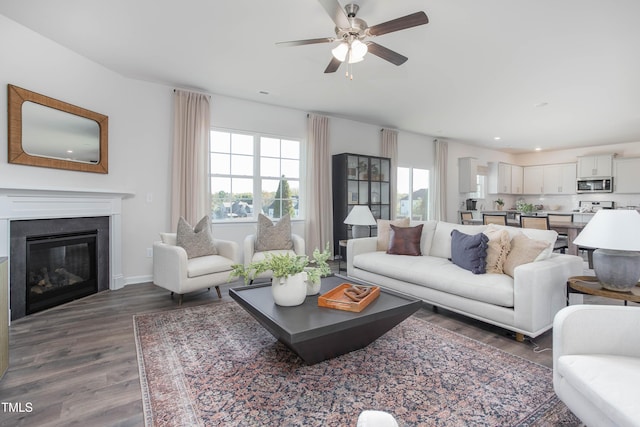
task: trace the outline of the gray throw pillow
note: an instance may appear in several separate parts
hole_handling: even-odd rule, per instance
[[[255,251],[282,250],[293,249],[293,242],[291,238],[291,227],[290,216],[288,215],[281,217],[278,223],[274,224],[269,218],[262,214],[260,214],[258,218],[257,234],[255,242]]]
[[[470,271],[475,274],[484,274],[486,271],[486,259],[489,237],[483,233],[479,233],[475,235],[468,235],[454,229],[451,233],[451,252],[452,256],[451,261],[460,267]]]
[[[177,246],[183,247],[187,253],[187,258],[192,258],[210,255],[217,255],[217,250],[215,246],[211,228],[211,221],[209,216],[204,216],[193,228],[185,219],[181,217],[178,223],[176,240]]]

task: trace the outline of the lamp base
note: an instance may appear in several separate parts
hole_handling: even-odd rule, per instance
[[[595,273],[603,288],[614,291],[627,292],[635,286],[640,279],[640,253],[636,252],[601,249],[596,249],[593,253],[593,265]]]
[[[355,238],[359,238],[370,237],[370,228],[369,226],[359,225],[353,225],[352,228],[352,237]]]

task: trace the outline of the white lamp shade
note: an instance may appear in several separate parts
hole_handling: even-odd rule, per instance
[[[355,205],[352,209],[344,221],[345,224],[352,225],[357,225],[368,226],[375,225],[376,221],[371,212],[368,206],[362,205]]]
[[[576,245],[593,248],[628,251],[640,251],[640,213],[635,210],[599,210],[580,233],[577,238],[572,242]]]
[[[348,63],[356,63],[362,61],[364,57],[368,51],[367,45],[356,39],[351,44],[351,53],[349,58]],[[332,51],[332,55],[337,59],[342,62],[346,60],[349,53],[349,42],[342,42],[336,47]]]

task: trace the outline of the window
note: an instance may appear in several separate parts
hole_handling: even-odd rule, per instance
[[[293,219],[299,217],[301,155],[301,141],[248,133],[212,130],[210,141],[210,168],[212,215],[213,220],[239,220],[243,218],[255,219],[260,212],[274,219],[279,218],[288,212]]]
[[[414,168],[397,167],[397,207],[396,218],[404,218],[408,217],[413,220],[427,220],[429,208],[429,170]]]

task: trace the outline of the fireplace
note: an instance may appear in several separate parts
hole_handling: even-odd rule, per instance
[[[11,251],[10,264],[11,290],[11,316],[12,320],[87,296],[109,288],[109,217],[89,217],[85,218],[64,218],[11,221],[10,228]]]
[[[96,243],[97,229],[84,232],[39,236],[27,236],[26,241],[26,299],[25,314],[27,315],[53,307],[97,292],[97,280],[96,269],[97,247]]]

